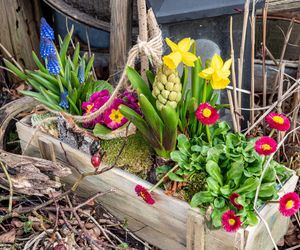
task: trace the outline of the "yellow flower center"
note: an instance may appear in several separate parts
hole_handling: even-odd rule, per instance
[[[273,118],[272,118],[275,123],[282,124],[284,123],[284,119],[282,117],[278,116],[273,116]]]
[[[286,208],[289,209],[291,209],[292,208],[294,204],[293,200],[289,200],[286,204]]]
[[[203,112],[203,116],[206,118],[209,118],[210,117],[212,112],[211,111],[209,108],[204,108],[202,114]]]
[[[263,150],[266,151],[271,150],[271,146],[268,144],[263,144],[262,147]]]
[[[94,102],[93,104],[87,106],[87,112],[85,113],[90,114],[91,110],[94,106]]]
[[[121,111],[117,110],[113,109],[111,112],[111,115],[110,113],[109,118],[113,121],[117,123],[121,123],[121,122],[124,117],[120,112]]]
[[[231,226],[235,224],[235,220],[233,219],[229,219],[228,221]]]

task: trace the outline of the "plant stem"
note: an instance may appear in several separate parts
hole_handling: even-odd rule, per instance
[[[210,135],[209,125],[205,125],[206,129],[207,136],[208,140],[210,146],[212,146],[211,134]]]
[[[150,193],[160,185],[167,176],[168,178],[169,173],[173,172],[178,166],[179,165],[176,165],[166,173],[156,184],[149,189],[149,193]]]
[[[205,81],[203,88],[203,89],[202,103],[205,103],[206,102],[207,88],[208,81]]]
[[[272,137],[275,132],[275,129],[272,129],[269,135],[269,137]]]

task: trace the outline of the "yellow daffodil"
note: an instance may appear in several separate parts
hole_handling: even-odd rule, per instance
[[[172,51],[170,54],[163,57],[164,64],[170,68],[171,69],[176,69],[179,63],[182,62],[186,65],[189,66],[194,66],[194,62],[197,58],[193,53],[189,52],[191,46],[193,41],[189,38],[185,38],[183,39],[177,44],[173,42],[168,38],[166,38],[166,42],[171,49]]]
[[[199,74],[200,77],[211,81],[212,88],[215,89],[222,89],[226,88],[229,83],[230,83],[229,76],[230,75],[231,59],[228,60],[224,63],[221,57],[217,54],[215,54],[212,59],[210,67],[205,69],[201,72]]]

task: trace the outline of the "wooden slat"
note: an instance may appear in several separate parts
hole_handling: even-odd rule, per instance
[[[56,160],[56,158],[54,150],[53,144],[46,139],[42,137],[41,136],[38,140],[39,150],[40,150],[41,158],[55,162]]]
[[[300,9],[300,0],[269,0],[268,8],[268,12],[286,11],[297,10],[295,9]]]

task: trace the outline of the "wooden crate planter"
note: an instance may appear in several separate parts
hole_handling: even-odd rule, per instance
[[[237,233],[228,233],[223,230],[210,230],[205,226],[204,217],[199,214],[196,209],[191,209],[188,203],[165,195],[162,190],[157,189],[153,193],[156,203],[152,206],[148,205],[136,196],[134,189],[137,184],[143,185],[144,187],[149,188],[151,184],[127,172],[117,168],[115,168],[99,176],[88,177],[81,183],[79,192],[84,195],[88,196],[96,192],[114,189],[116,192],[105,194],[99,201],[113,214],[120,219],[126,219],[128,223],[128,227],[138,236],[144,239],[150,243],[160,248],[168,250],[192,249],[196,250],[212,250],[216,249],[229,250],[237,249],[258,250],[263,250],[274,249],[264,224],[261,221],[257,226],[239,230]],[[72,170],[73,174],[64,179],[64,182],[72,184],[78,178],[78,171],[83,172],[91,171],[90,156],[79,151],[65,144],[54,138],[39,131],[35,133],[35,129],[29,126],[25,117],[22,121],[17,123],[17,128],[23,151],[26,144],[30,143],[24,154],[34,156],[41,156],[53,160],[57,160],[65,164],[69,165]],[[261,214],[268,223],[275,241],[278,241],[287,231],[290,219],[279,214],[277,204],[267,204],[261,209]],[[298,179],[297,175],[293,175],[285,184],[283,188],[286,192],[294,190]],[[279,193],[283,195],[283,189]]]

